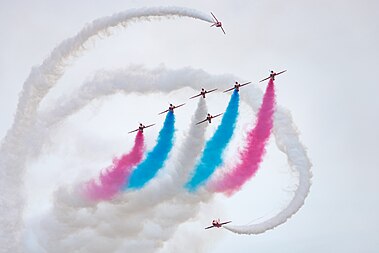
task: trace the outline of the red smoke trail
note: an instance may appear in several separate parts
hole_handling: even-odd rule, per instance
[[[234,168],[226,173],[219,179],[210,183],[211,189],[216,192],[223,192],[229,195],[231,195],[240,189],[246,181],[247,181],[256,173],[263,158],[266,144],[269,139],[273,126],[273,116],[275,108],[275,93],[273,80],[270,80],[266,89],[262,104],[259,110],[256,125],[248,134],[246,147],[239,153],[240,160]]]
[[[128,179],[130,175],[132,168],[138,164],[141,160],[143,156],[144,150],[144,136],[142,132],[138,131],[135,140],[135,144],[130,153],[124,155],[120,158],[113,159],[113,165],[109,167],[102,172],[99,177],[98,181],[93,179],[85,184],[83,188],[85,196],[90,200],[93,201],[107,200],[111,198],[118,192],[119,192]]]

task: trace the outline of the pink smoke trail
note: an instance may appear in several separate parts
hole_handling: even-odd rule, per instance
[[[265,148],[266,144],[269,139],[273,126],[273,118],[275,107],[275,97],[274,82],[270,79],[264,95],[262,104],[259,110],[256,125],[248,134],[246,147],[239,152],[240,162],[231,170],[226,173],[219,179],[210,183],[210,188],[216,192],[223,192],[230,196],[240,189],[247,180],[254,176],[257,171],[265,153]]]
[[[115,158],[113,161],[113,164],[103,171],[101,173],[98,180],[93,179],[85,184],[83,188],[84,194],[88,199],[92,201],[96,201],[107,200],[111,198],[118,192],[119,192],[128,179],[130,175],[132,168],[141,162],[143,155],[145,147],[144,142],[144,136],[142,132],[138,131],[135,140],[135,144],[130,153],[124,155],[119,158]]]

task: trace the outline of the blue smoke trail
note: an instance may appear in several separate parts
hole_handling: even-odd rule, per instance
[[[187,181],[186,188],[191,192],[197,190],[197,188],[206,182],[218,166],[219,167],[222,163],[222,155],[227,145],[230,141],[234,131],[238,115],[239,98],[239,94],[235,89],[224,114],[220,125],[217,129],[213,136],[206,144],[201,158],[195,169],[192,177],[188,183]]]
[[[124,187],[124,189],[131,188],[141,188],[150,180],[155,176],[159,169],[163,167],[164,163],[168,156],[173,146],[174,138],[174,130],[175,117],[173,112],[168,112],[165,119],[163,127],[160,131],[158,136],[157,143],[153,149],[148,153],[144,161],[139,164],[135,169],[130,176],[129,181]]]

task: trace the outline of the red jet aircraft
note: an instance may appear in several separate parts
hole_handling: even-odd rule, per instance
[[[217,90],[218,89],[213,89],[208,91],[203,88],[202,88],[200,93],[197,95],[190,97],[190,99],[191,99],[201,96],[204,98],[207,96],[204,96],[208,93],[210,93]]]
[[[211,14],[215,20],[215,22],[210,26],[212,27],[214,26],[219,27],[221,28],[224,34],[226,34],[222,26],[222,23],[219,21],[218,20],[212,12],[211,13]]]
[[[172,104],[171,103],[168,109],[164,111],[159,113],[159,115],[170,111],[173,112],[175,111],[173,110],[184,105],[186,104],[184,103],[185,104],[181,104],[177,106],[176,106]]]
[[[217,117],[223,114],[223,113],[215,115],[216,116],[212,116],[209,112],[206,118],[206,119],[203,120],[195,124],[197,125],[203,123],[207,121],[208,121],[210,124],[212,119]]]
[[[146,128],[148,128],[155,125],[156,124],[153,124],[146,126],[141,123],[140,123],[139,127],[136,129],[132,131],[131,131],[127,133],[132,133],[137,131],[144,132],[142,131]]]
[[[252,82],[246,82],[248,83],[239,84],[236,80],[234,87],[231,88],[224,91],[224,93],[227,92],[231,91],[235,89],[237,90],[238,93],[241,86],[242,87],[251,83]]]
[[[263,79],[260,81],[258,82],[262,82],[269,79],[275,80],[275,76],[278,75],[279,75],[287,71],[288,70],[286,70],[276,73],[275,72],[271,70],[270,72],[270,76],[264,79]]]
[[[230,223],[231,221],[220,223],[220,219],[216,219],[218,220],[213,220],[212,222],[212,226],[207,227],[204,229],[208,229],[216,227],[219,228],[226,224]]]

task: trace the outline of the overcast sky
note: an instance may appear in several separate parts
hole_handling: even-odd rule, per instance
[[[379,2],[374,0],[352,1],[302,1],[298,0],[280,1],[255,0],[213,1],[114,1],[41,1],[0,1],[0,116],[0,137],[3,137],[12,124],[19,94],[32,66],[38,65],[61,41],[76,34],[85,24],[95,19],[135,7],[176,5],[190,7],[206,12],[212,11],[223,21],[227,36],[217,29],[211,29],[206,23],[185,19],[135,24],[124,30],[118,30],[115,35],[104,40],[98,40],[69,69],[51,96],[51,100],[61,92],[66,92],[79,87],[81,83],[99,69],[109,70],[126,67],[131,64],[143,64],[153,68],[163,63],[169,68],[180,68],[186,66],[203,69],[213,74],[229,73],[254,82],[267,75],[270,69],[288,69],[287,73],[277,80],[277,102],[291,111],[313,164],[313,183],[310,194],[301,210],[286,223],[274,230],[258,236],[240,236],[223,231],[211,231],[213,238],[219,236],[224,239],[211,239],[209,252],[311,252],[378,252],[379,217],[378,186],[379,168],[377,143],[379,139],[378,95],[379,89],[376,75],[379,68]],[[216,205],[224,209],[223,217],[246,223],[257,217],[280,209],[291,197],[284,190],[294,185],[285,160],[271,141],[261,172],[236,198],[219,200]],[[28,190],[43,191],[43,187],[32,185],[36,177],[29,173],[26,178]],[[103,108],[104,115],[118,99],[96,106]],[[41,160],[30,167],[31,172],[43,173],[36,168]],[[267,192],[267,185],[278,183],[272,192]],[[224,107],[223,100],[214,99],[215,104]],[[131,127],[140,119],[129,119]],[[207,241],[207,233],[201,230],[203,237]],[[154,101],[165,98],[161,93]],[[155,139],[152,133],[150,143]]]

